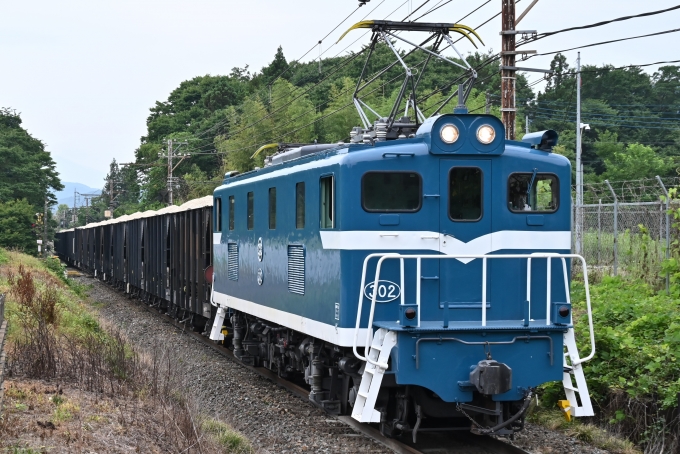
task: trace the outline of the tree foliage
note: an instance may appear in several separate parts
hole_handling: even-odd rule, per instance
[[[19,199],[0,203],[0,247],[8,249],[16,249],[31,254],[35,254],[37,250],[37,245],[36,241],[40,232],[36,230],[36,224],[35,207],[30,204],[26,199]]]
[[[334,57],[306,63],[288,61],[279,46],[271,63],[255,73],[246,68],[235,68],[226,76],[202,76],[183,82],[168,97],[151,108],[146,134],[136,152],[135,176],[138,188],[129,191],[131,199],[138,195],[136,208],[143,210],[162,207],[167,201],[167,164],[164,160],[168,139],[179,139],[189,142],[184,149],[192,154],[173,171],[181,179],[174,191],[176,203],[206,193],[219,184],[225,171],[234,170],[244,172],[261,165],[270,149],[253,156],[262,145],[273,143],[329,143],[348,140],[351,128],[362,124],[351,99],[365,61],[366,49],[346,57]],[[617,69],[607,65],[600,67],[586,65],[583,69],[583,122],[592,124],[584,139],[582,150],[587,180],[649,177],[655,172],[663,176],[674,175],[680,157],[680,73],[677,67],[662,67],[651,76],[637,68]],[[517,77],[517,131],[525,129],[525,116],[529,117],[531,130],[554,129],[560,133],[560,144],[554,151],[573,159],[575,155],[575,75],[565,56],[557,54],[551,64],[554,74],[543,92],[535,96],[523,74]],[[455,94],[465,70],[435,59],[430,60],[426,71],[422,71],[425,60],[422,54],[402,52],[401,57],[421,77],[418,86],[418,106],[427,116],[436,111],[451,112],[458,102]],[[376,79],[362,91],[362,97],[381,115],[388,115],[403,81],[403,67],[395,65],[383,72],[394,60],[393,52],[383,43],[376,45],[362,82]],[[478,80],[466,105],[472,113],[484,113],[488,107],[493,115],[500,116],[500,74],[490,52],[469,54],[466,61],[478,70]],[[131,200],[116,209],[128,213],[136,204]],[[648,164],[636,165],[638,160],[645,160]]]
[[[40,213],[41,222],[48,222],[48,233],[50,241],[55,223],[51,218],[51,214],[48,209],[48,219],[42,220],[42,212],[57,202],[53,192],[63,189],[56,168],[56,164],[47,150],[44,143],[33,137],[21,126],[22,122],[19,114],[10,109],[1,108],[0,115],[0,178],[0,245],[24,250],[30,253],[36,253],[36,236],[32,224],[37,223],[36,213]]]
[[[582,69],[582,123],[590,124],[590,130],[584,130],[582,156],[586,181],[650,178],[656,176],[675,176],[677,168],[680,164],[680,69],[676,66],[663,66],[651,75],[636,67],[617,69],[610,65],[596,66],[584,65]],[[548,83],[544,92],[539,92],[534,100],[530,99],[524,113],[532,120],[532,130],[554,129],[560,133],[560,142],[566,156],[575,157],[576,124],[576,76],[574,68],[570,67],[565,56],[558,54],[553,59],[550,68],[556,72]]]

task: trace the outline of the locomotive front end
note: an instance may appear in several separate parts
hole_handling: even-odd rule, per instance
[[[380,422],[384,433],[417,432],[436,420],[435,427],[466,428],[480,433],[509,434],[520,429],[534,388],[549,381],[564,380],[574,415],[593,414],[574,341],[569,290],[571,263],[582,258],[571,254],[570,164],[567,159],[549,152],[557,139],[551,131],[534,144],[504,140],[504,128],[496,117],[484,115],[441,115],[429,119],[418,129],[408,154],[407,148],[396,148],[392,154],[382,147],[379,161],[356,162],[353,169],[362,176],[362,212],[350,229],[362,230],[361,243],[347,248],[370,250],[351,261],[362,277],[353,289],[359,294],[354,345],[355,355],[366,362],[359,386],[354,389],[353,418],[366,422]],[[413,191],[420,191],[421,203],[397,202],[395,197],[415,198]],[[378,182],[373,182],[375,172],[380,172]]]

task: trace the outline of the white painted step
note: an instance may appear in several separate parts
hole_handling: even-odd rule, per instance
[[[577,417],[584,416],[594,416],[594,412],[589,394],[584,372],[581,364],[573,365],[580,360],[580,358],[576,344],[573,327],[564,334],[564,345],[568,348],[564,356],[564,368],[568,370],[563,373],[563,384],[566,396],[569,401],[573,415]],[[577,382],[574,386],[573,379]],[[566,363],[569,359],[570,364]]]
[[[375,405],[380,388],[383,376],[386,369],[391,350],[396,345],[397,337],[396,333],[380,328],[375,334],[367,357],[380,365],[378,366],[369,362],[366,364],[357,396],[352,413],[352,418],[360,422],[380,422],[380,413],[375,410]]]

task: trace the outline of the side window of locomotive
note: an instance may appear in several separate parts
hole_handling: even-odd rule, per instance
[[[510,174],[508,181],[508,207],[513,212],[555,212],[558,207],[558,180],[555,175],[547,174],[519,173]]]
[[[269,229],[276,229],[276,189],[277,188],[273,187],[269,189]]]
[[[326,177],[322,177],[320,181],[320,228],[325,229],[330,229],[334,227],[334,193],[333,176],[328,176]]]
[[[362,178],[362,205],[364,210],[370,212],[417,212],[421,206],[422,179],[419,174],[411,172],[367,172]]]
[[[254,192],[247,192],[247,230],[254,230]]]
[[[296,184],[296,229],[303,229],[305,226],[305,182],[300,182]]]
[[[482,218],[483,208],[482,204],[483,198],[483,174],[481,169],[476,167],[453,167],[449,174],[449,207],[448,205],[449,217],[454,221],[477,221]]]
[[[229,196],[229,205],[228,209],[229,213],[228,212],[229,220],[228,219],[229,226],[229,230],[234,230],[235,226],[235,200],[234,196]]]
[[[218,232],[222,232],[221,219],[222,207],[221,198],[214,198],[214,217],[213,221],[214,231]]]

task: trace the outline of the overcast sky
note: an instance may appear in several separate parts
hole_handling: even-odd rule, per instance
[[[194,0],[190,1],[112,0],[1,0],[0,5],[0,105],[20,111],[26,129],[35,137],[45,141],[64,180],[101,188],[112,157],[123,163],[132,161],[141,136],[145,134],[147,113],[157,100],[164,100],[182,81],[205,74],[225,75],[234,67],[248,66],[257,71],[270,62],[280,44],[288,60],[297,60],[357,7],[357,0],[257,0],[241,1]],[[629,0],[540,0],[518,28],[545,32],[674,6],[678,0],[653,0],[645,2]],[[525,47],[542,53],[602,41],[677,28],[680,23],[680,10],[647,18],[637,19],[580,32],[563,33]],[[583,63],[623,65],[680,59],[680,33],[585,49],[581,52]],[[425,0],[370,0],[323,42],[324,56],[334,56],[363,32],[355,31],[337,45],[330,47],[344,30],[375,8],[367,19],[383,19],[398,8],[389,18],[400,20]],[[421,20],[454,23],[487,0],[454,0]],[[501,10],[501,0],[493,0],[462,22],[475,28]],[[500,17],[478,30],[488,47],[500,50]],[[522,64],[531,67],[548,67],[551,57],[536,57]],[[414,17],[438,4],[438,0],[430,0]],[[531,1],[523,0],[517,4],[518,15]],[[303,61],[317,58],[319,51],[315,48]],[[570,64],[576,60],[576,51],[566,53]],[[368,35],[348,50],[357,49],[368,40]],[[460,50],[467,53],[472,47],[461,41]],[[529,74],[530,81],[541,75]]]

